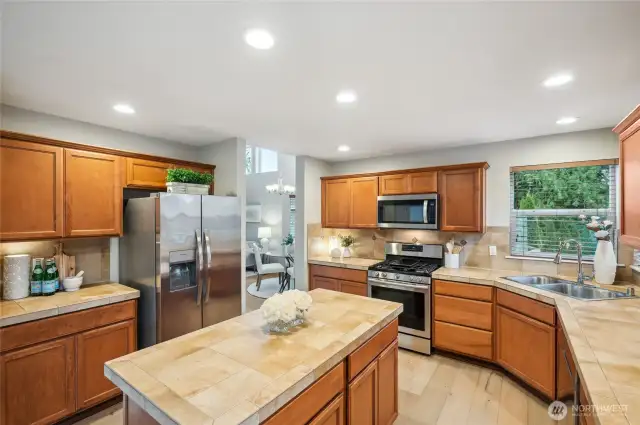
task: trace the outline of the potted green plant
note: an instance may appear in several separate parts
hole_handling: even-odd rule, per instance
[[[340,243],[343,248],[343,252],[342,254],[343,258],[347,258],[351,257],[351,253],[350,248],[355,242],[355,238],[351,235],[346,235],[348,236],[339,236],[340,238]]]
[[[167,170],[166,186],[169,193],[197,194],[204,195],[209,194],[209,189],[214,177],[211,173],[192,171],[194,170],[183,168],[173,168]]]
[[[281,244],[283,247],[284,245],[287,254],[291,255],[293,250],[294,242],[294,238],[292,234],[288,234],[283,240]]]

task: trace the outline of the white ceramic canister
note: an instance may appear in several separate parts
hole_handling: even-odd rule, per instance
[[[445,267],[450,268],[459,268],[460,264],[460,254],[446,253],[445,254]]]
[[[15,300],[29,297],[30,291],[31,259],[29,255],[25,254],[19,254],[17,255],[6,255],[3,259],[3,285],[2,297],[6,300]]]

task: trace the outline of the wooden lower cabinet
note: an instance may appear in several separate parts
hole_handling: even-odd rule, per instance
[[[328,405],[321,411],[318,414],[308,425],[343,425],[345,421],[345,402],[344,395],[340,394]]]
[[[379,385],[378,368],[378,364],[375,360],[357,376],[348,386],[348,418],[347,423],[350,425],[378,425],[377,416],[377,405]]]
[[[318,288],[326,289],[336,291],[338,291],[338,280],[330,278],[319,276],[314,276],[312,280],[310,290]]]
[[[120,390],[104,376],[103,366],[105,362],[125,355],[135,350],[136,338],[135,323],[132,319],[128,321],[119,323],[84,332],[76,336],[77,340],[77,409],[85,409],[120,394]]]
[[[398,403],[398,342],[397,340],[381,353],[377,361],[378,365],[378,383],[379,385],[378,392],[377,413],[379,425],[389,425],[393,424],[397,417],[399,412]]]
[[[75,412],[76,408],[76,388],[75,339],[72,335],[52,341],[42,343],[9,352],[0,356],[0,425],[39,425],[50,424]]]
[[[355,295],[366,296],[368,295],[368,288],[366,284],[356,282],[344,281],[340,280],[342,281],[338,281],[338,291],[340,292],[347,293]]]
[[[555,398],[556,376],[556,331],[554,327],[498,305],[496,309],[496,362],[504,368],[544,394],[551,399]]]
[[[434,321],[433,338],[433,345],[437,348],[491,361],[493,359],[492,332],[438,321]]]
[[[560,400],[572,397],[574,392],[574,382],[572,377],[576,372],[575,365],[562,327],[558,327],[556,330],[556,338],[557,342],[556,357],[557,368],[556,379],[556,399]]]
[[[367,272],[362,270],[355,270],[328,266],[310,265],[309,270],[309,280],[310,286],[309,290],[320,288],[357,295],[364,296],[368,296],[367,277]]]

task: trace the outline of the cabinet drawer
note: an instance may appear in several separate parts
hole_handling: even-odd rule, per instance
[[[119,303],[71,313],[7,327],[0,329],[0,353],[17,348],[77,333],[109,324],[135,318],[136,309],[136,300],[131,300]]]
[[[354,352],[348,356],[348,378],[350,382],[354,378],[388,346],[398,337],[398,319],[396,319],[358,348]]]
[[[434,280],[434,293],[437,294],[483,301],[493,301],[493,289],[491,286],[487,286],[463,283],[438,280]]]
[[[363,270],[358,270],[336,267],[315,265],[311,264],[309,268],[311,276],[321,276],[335,279],[344,280],[355,282],[367,283],[367,271]]]
[[[367,284],[357,282],[343,281],[339,281],[339,291],[345,293],[354,294],[352,295],[368,296],[368,289]]]
[[[492,303],[486,302],[440,295],[434,295],[434,319],[441,321],[485,330],[492,331],[493,327],[493,312]]]
[[[442,322],[438,321],[434,321],[434,346],[438,348],[489,360],[493,358],[492,339],[492,332]]]
[[[261,425],[302,425],[306,424],[315,416],[335,397],[339,394],[343,393],[345,389],[345,366],[343,361],[318,380],[263,423]]]
[[[555,311],[554,307],[541,302],[506,291],[502,290],[498,290],[497,297],[497,303],[510,309],[527,316],[551,325],[555,325]]]

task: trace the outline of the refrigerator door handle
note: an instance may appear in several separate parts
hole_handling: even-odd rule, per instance
[[[205,281],[206,279],[205,297],[204,304],[208,303],[210,295],[210,277],[212,266],[212,254],[210,241],[209,234],[208,230],[204,230],[205,255],[207,259],[206,270],[206,276]]]
[[[197,292],[197,305],[201,305],[202,295],[202,285],[203,259],[202,242],[200,232],[197,228],[195,231],[196,241],[196,270]]]

